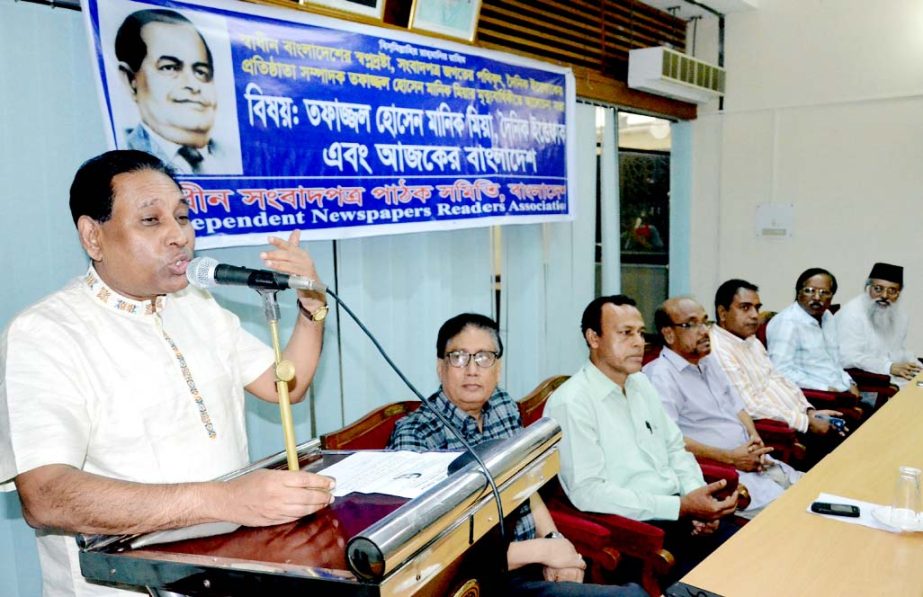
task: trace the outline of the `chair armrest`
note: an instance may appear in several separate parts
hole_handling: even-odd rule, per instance
[[[817,409],[830,409],[842,412],[844,417],[851,422],[856,423],[862,420],[863,416],[863,411],[858,405],[858,397],[848,392],[835,392],[807,389],[801,388],[806,399]]]
[[[890,376],[883,374],[879,374],[857,368],[850,368],[845,370],[859,387],[861,391],[870,391],[870,392],[887,390],[891,388]]]
[[[579,511],[571,504],[556,477],[542,488],[543,497],[556,526],[574,545],[577,551],[602,568],[609,567],[604,563],[608,558],[614,567],[621,555],[637,558],[641,564],[639,582],[650,595],[662,594],[661,580],[675,564],[674,556],[663,547],[665,534],[663,529],[647,523],[612,514],[603,514]],[[594,567],[590,566],[590,572],[592,580],[602,580]],[[620,554],[618,558],[612,559],[614,551]]]
[[[727,494],[731,493],[737,486],[739,479],[739,475],[737,471],[733,466],[715,461],[707,458],[697,458],[697,460],[707,483],[711,483],[723,479],[727,481],[727,485],[724,491]]]
[[[541,491],[542,495],[559,531],[573,541],[578,540],[597,549],[606,546],[614,547],[626,555],[644,558],[663,549],[664,531],[658,527],[615,514],[605,514],[580,511],[572,504],[555,477]]]
[[[665,532],[658,527],[617,515],[582,512],[559,499],[553,499],[547,504],[556,526],[568,539],[598,549],[606,547],[614,547],[626,555],[645,558],[657,553],[663,549]]]
[[[732,493],[735,489],[738,490],[738,497],[737,510],[745,510],[750,504],[750,495],[745,486],[739,483],[739,473],[733,466],[702,457],[696,457],[707,484],[724,478],[727,482],[726,487],[715,494],[716,498],[723,499]]]
[[[766,445],[774,448],[772,456],[790,464],[803,460],[806,450],[805,446],[799,442],[796,430],[790,427],[785,422],[768,419],[754,419],[754,426]]]

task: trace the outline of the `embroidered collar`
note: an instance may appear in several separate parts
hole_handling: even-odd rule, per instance
[[[143,317],[152,315],[155,311],[159,312],[164,308],[165,296],[159,294],[154,301],[139,301],[125,297],[110,288],[102,280],[91,263],[83,280],[84,284],[96,299],[110,308],[119,312],[129,315]]]

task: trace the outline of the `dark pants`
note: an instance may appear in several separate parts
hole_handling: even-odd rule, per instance
[[[820,435],[809,432],[798,434],[802,444],[806,446],[806,454],[804,462],[800,463],[798,468],[806,472],[810,469],[827,455],[839,446],[846,438],[832,431],[824,435]]]
[[[675,558],[675,563],[662,586],[667,587],[684,576],[741,528],[731,520],[725,518],[720,521],[718,529],[711,534],[703,535],[692,535],[692,525],[689,520],[683,519],[676,521],[645,521],[664,530],[665,534],[664,548],[668,550]]]
[[[598,585],[569,582],[551,582],[543,580],[542,565],[530,565],[514,571],[507,574],[503,584],[504,590],[500,594],[504,597],[518,596],[543,597],[647,597],[647,593],[638,585],[633,583],[625,586],[613,585]]]

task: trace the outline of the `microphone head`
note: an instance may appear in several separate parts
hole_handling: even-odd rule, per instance
[[[197,257],[190,261],[187,267],[186,275],[189,283],[196,287],[205,289],[217,286],[215,278],[215,271],[219,263],[216,259],[209,257]]]

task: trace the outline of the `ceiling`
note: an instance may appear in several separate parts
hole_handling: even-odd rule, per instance
[[[674,15],[685,20],[695,17],[715,16],[707,9],[700,5],[704,5],[721,14],[758,9],[759,0],[697,0],[693,3],[685,0],[639,0],[643,3]]]

